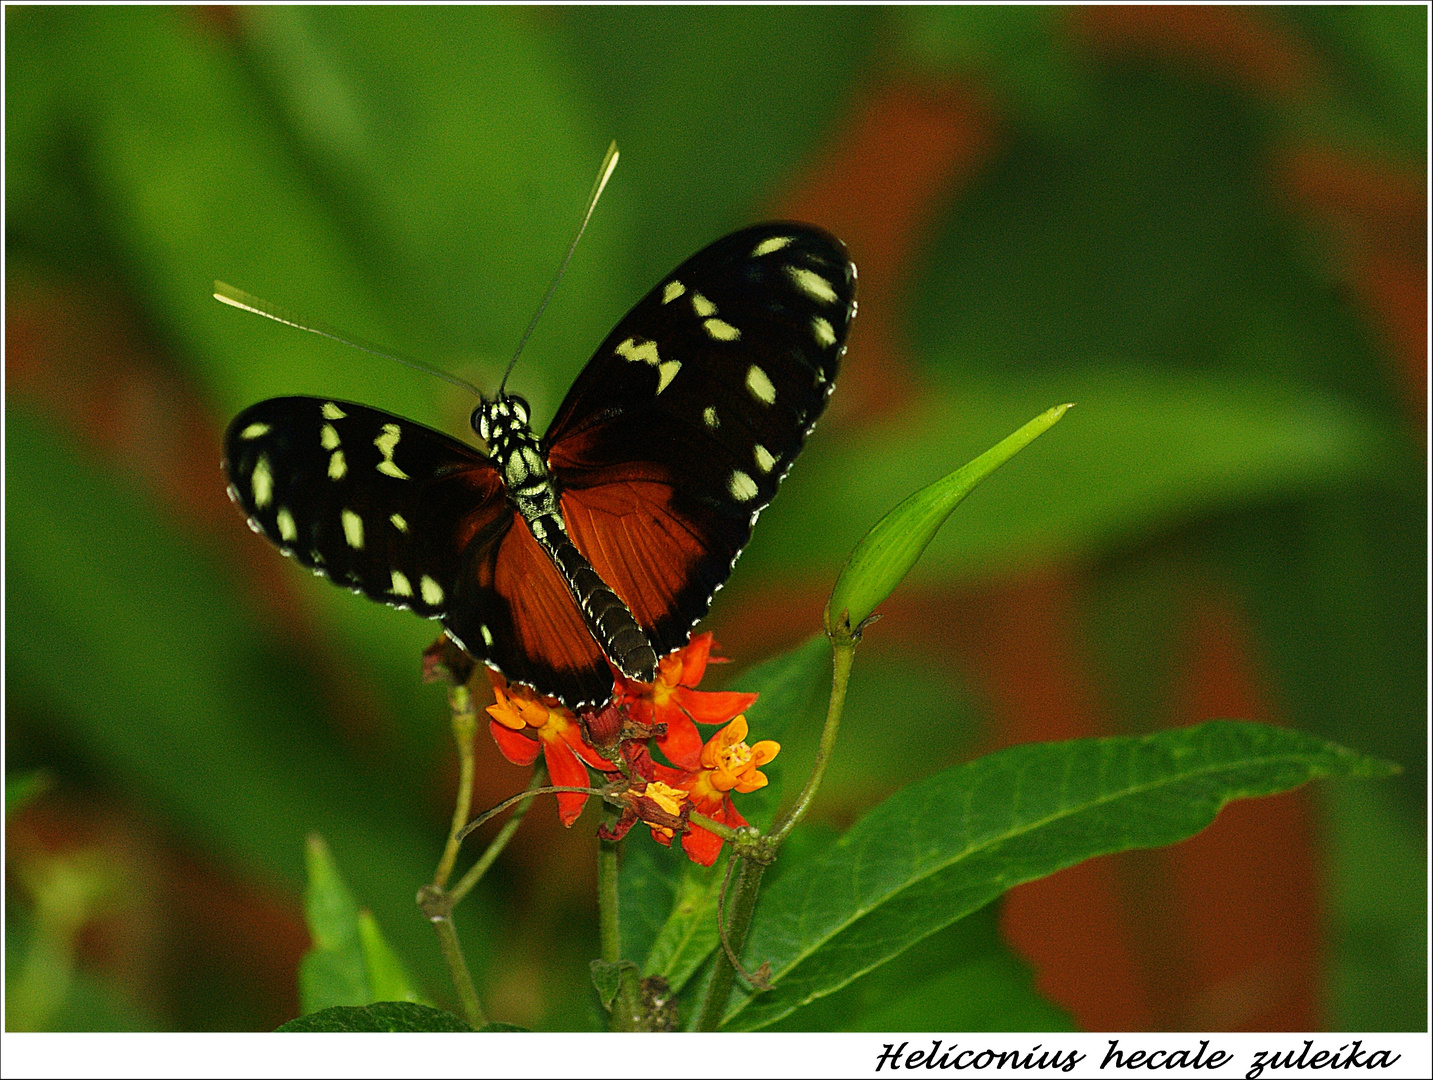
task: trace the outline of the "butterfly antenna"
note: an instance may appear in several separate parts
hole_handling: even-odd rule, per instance
[[[520,340],[499,384],[498,395],[502,395],[506,381],[543,312],[550,301],[594,212],[597,203],[618,162],[619,152],[615,140],[610,143],[593,185],[581,223],[552,282]]]
[[[481,391],[474,385],[459,377],[435,367],[388,352],[350,335],[345,334],[320,322],[302,319],[279,307],[216,279],[213,294],[216,300],[233,307],[259,315],[279,323],[315,334],[385,359],[389,359],[449,382],[481,399]]]

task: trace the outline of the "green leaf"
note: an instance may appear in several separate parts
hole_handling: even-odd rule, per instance
[[[5,780],[5,816],[7,820],[11,815],[48,790],[52,782],[52,777],[47,771],[39,769],[7,776]]]
[[[609,963],[599,959],[595,959],[590,962],[590,974],[592,982],[597,991],[603,1007],[609,1011],[620,989],[623,972],[638,967],[634,962],[627,960]]]
[[[854,548],[834,587],[826,611],[826,626],[829,633],[859,633],[859,628],[908,573],[954,508],[985,478],[1061,419],[1070,406],[1066,404],[1051,408],[966,465],[912,495],[877,522]]]
[[[357,905],[338,872],[326,845],[320,836],[312,834],[307,841],[306,852],[309,880],[305,896],[306,921],[315,946],[302,958],[299,973],[300,1002],[304,1013],[313,1013],[334,1006],[358,1006],[370,1004],[375,998],[365,967],[363,949],[360,941]]]
[[[993,904],[929,936],[899,956],[834,993],[790,1014],[772,1028],[784,1031],[1044,1031],[1075,1030],[1070,1018],[1036,991],[1031,969],[1014,955],[1002,939],[998,924],[998,904]]]
[[[1104,853],[1175,843],[1203,829],[1231,799],[1283,792],[1318,776],[1388,776],[1397,767],[1298,732],[1260,724],[1220,721],[1149,735],[1017,746],[944,771],[910,786],[880,804],[818,858],[785,874],[760,900],[745,954],[747,964],[770,963],[772,989],[758,996],[742,996],[731,1004],[723,1026],[747,1031],[765,1027],[880,966],[930,934],[979,909],[1011,887]]]
[[[396,1001],[376,1003],[364,1006],[335,1006],[299,1017],[279,1027],[278,1032],[473,1032],[472,1028],[457,1016],[440,1009],[412,1002]],[[521,1030],[499,1025],[489,1025],[483,1030]]]
[[[374,915],[366,909],[359,909],[321,836],[311,835],[305,847],[310,880],[305,897],[306,920],[315,945],[302,959],[299,972],[301,1005],[306,1014],[331,1007],[365,1005],[381,1001],[421,1001],[399,959],[385,939]]]
[[[365,969],[369,981],[372,998],[379,1001],[423,1001],[413,988],[410,979],[399,958],[386,941],[373,914],[366,907],[358,912],[357,930]]]

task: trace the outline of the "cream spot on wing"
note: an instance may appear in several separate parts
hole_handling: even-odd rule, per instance
[[[809,269],[788,266],[785,271],[798,288],[812,298],[827,303],[834,303],[837,297],[835,290],[827,280]]]
[[[405,533],[409,531],[408,523],[401,515],[397,513],[390,514],[390,521],[398,531]]]
[[[331,480],[337,481],[343,479],[347,470],[345,457],[342,450],[335,450],[331,453],[328,469],[328,475]]]
[[[750,365],[746,379],[746,387],[755,399],[765,405],[771,405],[776,399],[776,389],[764,371],[758,365]]]
[[[664,287],[662,303],[667,304],[678,298],[685,293],[685,286],[678,280],[673,280]]]
[[[762,473],[769,473],[772,469],[775,463],[775,459],[767,449],[761,444],[756,444],[753,451],[755,462]]]
[[[407,577],[401,572],[397,570],[391,570],[391,576],[392,586],[390,591],[395,595],[410,597],[413,595],[411,585]]]
[[[374,445],[378,448],[384,459],[376,467],[379,472],[400,479],[410,479],[393,460],[393,455],[401,436],[401,430],[399,425],[390,423],[383,426],[382,432],[374,441]]]
[[[703,296],[700,292],[692,294],[692,305],[695,312],[700,318],[707,318],[716,314],[717,310],[716,305]]]
[[[748,501],[756,496],[758,489],[752,478],[747,474],[739,470],[734,470],[729,482],[729,491],[736,500],[742,502]]]
[[[298,534],[295,520],[288,508],[280,508],[277,514],[277,524],[281,538],[286,542],[291,542],[296,539]]]
[[[661,363],[658,368],[659,376],[658,394],[665,390],[679,371],[682,364],[674,359]]]
[[[657,346],[654,341],[640,341],[635,337],[629,337],[616,347],[615,352],[632,362],[643,362],[658,366],[662,362],[658,352]]]
[[[719,426],[719,420],[714,406],[707,406],[703,412],[703,420],[706,427],[710,430],[715,431]]]
[[[362,550],[364,546],[364,526],[361,518],[351,510],[344,508],[341,512],[341,521],[347,543],[356,550]]]
[[[272,498],[273,478],[267,455],[260,454],[251,477],[251,485],[255,506],[261,509],[270,504]]]
[[[818,343],[824,347],[828,347],[836,342],[836,336],[830,323],[826,319],[818,316],[813,318],[811,325],[814,336]]]
[[[420,580],[420,589],[423,600],[430,606],[435,607],[441,605],[444,599],[444,591],[434,579],[427,575],[423,575]]]
[[[769,238],[763,241],[752,251],[751,256],[757,258],[779,251],[788,246],[794,238],[790,236],[778,236]]]
[[[268,433],[271,429],[269,424],[261,422],[255,422],[246,426],[240,434],[240,438],[246,440],[257,438]]]
[[[330,420],[335,420],[345,418],[347,414],[336,404],[332,402],[325,402],[322,407],[321,411],[324,418]]]
[[[323,449],[331,451],[339,447],[340,443],[340,439],[335,427],[331,424],[325,423],[321,429],[321,445]]]
[[[486,624],[480,624],[480,633],[485,646],[489,648],[493,645],[493,637],[490,630]]]
[[[709,336],[718,340],[731,341],[740,339],[740,330],[722,320],[714,318],[709,318],[704,321],[704,327]]]

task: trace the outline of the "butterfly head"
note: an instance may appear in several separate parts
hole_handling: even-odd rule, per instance
[[[471,414],[470,423],[475,433],[491,446],[500,443],[508,443],[525,436],[527,441],[531,441],[530,406],[521,396],[500,394],[495,399],[482,401]]]

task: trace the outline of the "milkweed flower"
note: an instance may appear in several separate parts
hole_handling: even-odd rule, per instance
[[[634,682],[614,669],[613,702],[625,708],[632,720],[645,725],[665,725],[666,733],[657,737],[657,744],[667,759],[680,768],[691,770],[699,768],[703,747],[702,737],[693,722],[712,724],[729,722],[758,699],[755,693],[699,691],[695,689],[703,677],[708,664],[725,661],[711,655],[714,645],[712,633],[704,632],[659,662],[656,680],[649,684]]]
[[[604,773],[616,771],[616,767],[584,742],[579,724],[573,714],[554,700],[540,696],[525,686],[508,684],[500,673],[487,669],[496,701],[486,710],[490,716],[490,730],[503,756],[515,765],[531,765],[542,753],[552,783],[559,786],[588,787],[589,779],[585,764]],[[557,794],[559,818],[569,828],[581,814],[588,796],[580,793],[562,792]]]
[[[768,779],[759,769],[775,758],[780,750],[779,744],[768,739],[747,745],[748,725],[744,715],[739,715],[703,745],[699,757],[699,767],[693,770],[678,770],[654,763],[654,780],[646,785],[644,794],[658,803],[668,815],[696,812],[735,829],[746,825],[746,821],[736,809],[731,798],[731,792],[750,793],[767,785]],[[720,851],[722,839],[693,823],[682,837],[683,849],[692,860],[702,865],[712,866]],[[669,845],[675,829],[645,818],[658,842]]]

